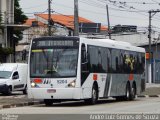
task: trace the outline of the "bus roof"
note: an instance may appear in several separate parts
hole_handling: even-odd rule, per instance
[[[119,49],[134,51],[139,52],[145,52],[145,49],[141,47],[137,47],[133,45],[129,44],[131,43],[121,41],[117,41],[109,39],[99,39],[93,38],[95,39],[90,38],[86,38],[74,36],[46,36],[44,37],[36,38],[33,40],[38,40],[42,39],[40,40],[47,39],[65,39],[63,40],[68,39],[70,39],[75,40],[80,39],[80,42],[84,42],[84,43],[97,46],[97,45],[99,46],[112,48]]]
[[[140,52],[145,52],[145,49],[143,48],[134,46],[127,42],[119,41],[117,41],[109,39],[92,39],[88,38],[90,39],[86,38],[80,38],[82,42],[85,42],[87,44],[98,46],[97,45],[99,46],[113,48],[117,49],[121,49],[133,51]]]

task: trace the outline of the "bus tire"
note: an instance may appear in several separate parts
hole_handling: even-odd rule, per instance
[[[126,88],[125,100],[128,101],[130,100],[131,96],[131,90],[130,85],[131,84],[127,83]]]
[[[98,86],[95,84],[94,83],[92,90],[92,97],[90,99],[86,99],[85,101],[88,105],[89,104],[93,105],[97,103],[98,99]]]
[[[136,86],[134,82],[132,85],[131,91],[130,100],[134,100],[136,96]]]
[[[53,100],[48,99],[44,99],[44,102],[46,106],[51,106],[53,104]]]

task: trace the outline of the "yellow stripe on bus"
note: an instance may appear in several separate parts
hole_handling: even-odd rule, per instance
[[[42,50],[32,50],[32,52],[42,52]]]

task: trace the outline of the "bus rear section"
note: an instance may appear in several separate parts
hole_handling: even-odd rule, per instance
[[[135,96],[139,94],[144,90],[145,82],[145,50],[144,48],[136,47],[124,42],[119,42],[113,41],[106,39],[86,39],[88,40],[81,41],[81,85],[84,98],[85,101],[89,103],[94,104],[96,103],[98,99],[112,97],[117,99],[118,100],[133,100],[137,97]]]
[[[48,104],[52,104],[54,99],[55,100],[63,100],[76,99],[80,99],[80,88],[78,82],[79,81],[80,81],[77,76],[78,69],[77,68],[79,60],[78,61],[79,53],[79,38],[73,37],[43,37],[41,38],[37,38],[33,40],[31,46],[30,50],[29,63],[29,71],[28,90],[28,94],[29,98],[40,99],[44,99],[47,105]]]

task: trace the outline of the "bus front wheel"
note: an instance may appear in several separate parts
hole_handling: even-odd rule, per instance
[[[93,105],[97,103],[98,99],[98,85],[97,87],[94,83],[92,90],[92,97],[90,99],[86,99],[85,102],[88,104],[92,104]]]
[[[53,100],[48,99],[44,99],[44,102],[46,106],[51,106],[53,104]]]

